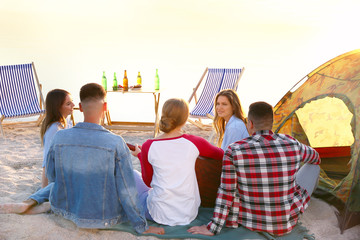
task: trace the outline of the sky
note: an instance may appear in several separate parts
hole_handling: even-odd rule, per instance
[[[360,48],[360,34],[358,30],[360,1],[350,0],[335,1],[331,0],[304,1],[256,0],[251,1],[239,0],[121,0],[79,0],[75,1],[35,0],[0,0],[0,65],[7,65],[34,62],[45,95],[50,89],[63,88],[72,93],[75,104],[79,102],[78,92],[81,86],[89,82],[101,82],[102,72],[106,72],[109,88],[115,71],[120,84],[125,69],[127,71],[130,85],[136,84],[137,71],[141,72],[144,88],[153,88],[155,72],[159,68],[161,91],[160,103],[172,97],[189,98],[206,67],[213,68],[235,68],[246,67],[239,84],[238,94],[245,111],[253,101],[267,101],[274,106],[289,89],[310,72],[327,61],[343,53]],[[153,119],[153,96],[125,96],[108,94],[108,101],[112,118],[135,119],[141,114],[146,121]]]

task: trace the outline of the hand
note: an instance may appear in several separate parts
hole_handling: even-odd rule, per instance
[[[166,232],[165,231],[163,228],[157,227],[149,226],[149,229],[148,230],[143,232],[143,234],[150,233],[162,235]]]
[[[137,144],[135,144],[135,150],[134,151],[130,151],[131,153],[134,157],[137,157],[138,155],[141,151],[141,149],[139,145]]]
[[[213,236],[214,234],[208,230],[206,225],[201,225],[203,226],[196,226],[192,227],[187,230],[188,232],[194,234],[198,234],[210,236]]]

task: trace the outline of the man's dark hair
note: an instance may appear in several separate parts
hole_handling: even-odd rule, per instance
[[[96,83],[89,83],[80,88],[80,101],[83,102],[87,100],[95,99],[96,100],[101,100],[105,99],[106,95],[106,92],[102,86]]]
[[[273,120],[273,107],[269,104],[265,102],[257,102],[253,103],[249,106],[248,119],[252,121],[257,129],[260,130],[269,130],[265,128],[272,128]]]

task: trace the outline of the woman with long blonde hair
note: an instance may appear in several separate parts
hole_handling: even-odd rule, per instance
[[[218,136],[218,140],[217,145],[225,151],[229,144],[240,140],[249,136],[245,123],[246,121],[239,98],[237,94],[234,90],[230,89],[226,89],[221,91],[216,95],[214,103],[215,107],[215,116],[213,121],[213,125]]]

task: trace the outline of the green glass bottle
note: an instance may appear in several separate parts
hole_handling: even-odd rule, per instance
[[[137,85],[141,85],[142,83],[142,77],[141,79],[140,71],[138,72],[137,81]]]
[[[159,78],[158,73],[158,69],[156,69],[155,84],[155,90],[159,90],[160,88]]]
[[[114,73],[113,86],[113,91],[117,91],[118,89],[118,85],[115,71]]]
[[[105,90],[106,92],[107,90],[107,80],[105,75],[105,71],[103,71],[102,81],[102,85]]]

